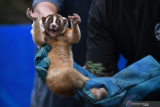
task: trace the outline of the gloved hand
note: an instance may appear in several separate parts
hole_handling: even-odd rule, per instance
[[[34,62],[35,60],[35,68],[37,72],[39,77],[44,81],[46,81],[47,69],[49,66],[49,62],[50,64],[48,57],[47,58],[48,52],[49,52],[51,47],[48,45],[44,45],[41,49],[40,48],[36,54]]]
[[[158,62],[152,57],[150,56],[148,56],[133,64],[116,74],[112,77],[105,77],[97,78],[93,78],[87,81],[82,89],[77,89],[77,97],[80,99],[85,100],[86,104],[85,102],[86,107],[122,107],[127,105],[127,101],[138,101],[142,100],[145,96],[152,92],[155,92],[160,90],[160,66]],[[101,87],[105,88],[107,92],[107,96],[98,101],[93,97],[89,90],[93,88],[101,88]]]
[[[51,47],[49,45],[45,45],[39,50],[38,51],[36,54],[35,59],[35,68],[37,72],[39,77],[44,81],[45,81],[47,73],[47,68],[48,68],[50,63],[48,57],[47,59],[48,51],[49,53]],[[73,63],[73,68],[75,69],[85,76],[89,78],[95,78],[96,76],[91,74],[91,73],[86,70],[74,62]]]

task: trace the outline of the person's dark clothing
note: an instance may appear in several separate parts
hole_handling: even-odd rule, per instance
[[[88,34],[87,47],[87,60],[89,60],[99,62],[103,62],[107,63],[116,61],[118,52],[120,52],[124,57],[127,61],[127,66],[135,62],[148,55],[152,55],[159,63],[160,61],[160,7],[160,1],[158,0],[94,0],[92,3],[91,8],[89,13]],[[154,95],[154,97],[149,100],[154,100],[158,99]],[[159,93],[159,98],[160,100],[160,95]]]

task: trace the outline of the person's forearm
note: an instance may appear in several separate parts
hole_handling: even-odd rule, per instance
[[[45,2],[40,2],[35,5],[33,9],[34,12],[36,8],[38,11],[39,17],[42,18],[43,16],[47,16],[49,14],[57,14],[58,13],[58,9],[55,4],[52,4],[54,3],[43,1]]]
[[[91,61],[87,60],[86,63],[86,69],[92,73],[93,74],[97,76],[98,77],[109,77],[113,76],[114,69],[116,64],[115,62],[105,63]]]

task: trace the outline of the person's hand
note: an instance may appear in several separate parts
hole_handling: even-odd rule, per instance
[[[48,57],[47,58],[48,53],[50,50],[50,46],[48,45],[44,45],[41,49],[40,47],[40,51],[39,49],[37,53],[36,54],[34,62],[35,60],[35,68],[37,72],[39,77],[44,81],[46,81],[47,69],[48,68],[50,63]]]

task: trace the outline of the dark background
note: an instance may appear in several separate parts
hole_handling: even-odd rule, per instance
[[[0,24],[16,24],[25,23],[29,23],[30,21],[26,16],[26,12],[25,12],[27,8],[32,6],[32,0],[0,0]]]

